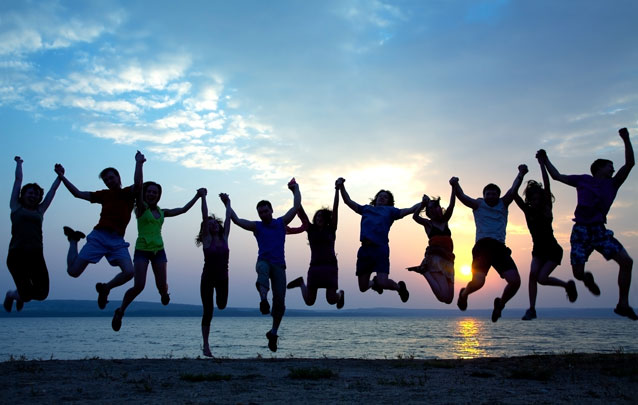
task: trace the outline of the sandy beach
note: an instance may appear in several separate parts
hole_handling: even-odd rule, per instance
[[[201,403],[263,404],[268,403],[345,403],[356,402],[379,403],[489,404],[552,403],[638,403],[638,354],[617,353],[607,355],[591,354],[538,355],[521,357],[444,360],[417,360],[408,358],[391,360],[330,359],[175,359],[107,360],[102,359],[25,361],[18,359],[0,363],[0,382],[1,402],[18,404],[45,403],[114,403],[127,402],[196,404]]]

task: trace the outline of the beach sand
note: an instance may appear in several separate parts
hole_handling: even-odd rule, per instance
[[[126,402],[159,403],[222,403],[245,404],[284,403],[431,403],[435,404],[606,403],[638,403],[638,354],[617,353],[613,354],[585,354],[539,355],[510,358],[489,358],[446,360],[397,359],[393,360],[264,358],[248,359],[231,359],[39,360],[35,361],[13,360],[0,363],[0,402],[17,404],[48,403],[117,403]]]

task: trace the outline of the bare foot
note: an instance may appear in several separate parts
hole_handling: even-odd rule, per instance
[[[213,357],[213,356],[210,350],[209,346],[205,346],[203,349],[203,355],[207,357]]]

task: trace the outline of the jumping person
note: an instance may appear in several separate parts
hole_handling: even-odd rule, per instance
[[[60,184],[61,180],[57,175],[45,198],[43,189],[36,183],[29,183],[22,187],[23,173],[22,167],[23,161],[19,156],[15,156],[16,167],[14,184],[10,198],[11,237],[7,259],[7,266],[16,286],[16,290],[7,291],[3,305],[6,312],[11,312],[14,300],[16,304],[16,310],[21,311],[25,302],[33,300],[43,301],[47,298],[49,291],[49,275],[43,255],[43,247],[42,226],[44,214],[51,203]]]
[[[230,230],[231,216],[231,204],[229,196],[223,193],[219,195],[226,208],[226,216],[223,224],[217,217],[209,215],[205,193],[201,198],[202,221],[196,241],[197,246],[202,246],[204,255],[204,264],[200,284],[200,293],[203,309],[201,327],[203,342],[203,356],[212,357],[209,342],[210,327],[213,316],[214,306],[214,295],[218,310],[223,310],[227,305],[229,286],[228,268],[229,256],[228,238]]]
[[[518,191],[524,176],[528,170],[526,165],[519,165],[517,175],[511,187],[501,199],[501,190],[497,185],[490,183],[483,188],[483,198],[474,199],[464,194],[457,177],[453,177],[450,181],[457,197],[463,204],[472,209],[476,226],[476,241],[472,251],[472,278],[465,288],[460,289],[457,304],[463,312],[467,309],[468,296],[477,291],[483,286],[490,267],[494,268],[507,283],[501,297],[494,298],[494,306],[491,318],[494,323],[500,318],[505,305],[516,293],[520,286],[520,277],[516,266],[511,257],[511,251],[505,244],[508,208]]]
[[[351,199],[345,188],[345,179],[339,178],[336,183],[345,204],[361,216],[360,235],[361,246],[357,254],[356,272],[360,291],[364,292],[371,289],[382,295],[384,289],[397,291],[402,302],[407,302],[410,296],[404,281],[396,282],[389,278],[390,265],[389,260],[389,241],[388,236],[390,228],[394,221],[414,212],[419,208],[420,202],[409,208],[398,209],[394,207],[394,198],[391,192],[387,190],[378,191],[371,203],[366,205],[360,205]],[[376,273],[375,277],[371,279],[372,273]]]
[[[614,238],[612,230],[606,229],[607,215],[620,187],[627,178],[635,163],[634,153],[627,128],[623,128],[618,131],[624,144],[625,154],[625,163],[614,176],[613,161],[602,159],[598,159],[592,163],[590,170],[592,175],[562,175],[549,160],[544,150],[539,150],[539,156],[553,179],[576,188],[577,194],[577,204],[574,215],[574,223],[570,239],[571,247],[570,259],[574,278],[584,282],[585,286],[595,295],[599,295],[600,291],[591,272],[585,272],[585,265],[591,253],[595,250],[599,252],[608,260],[614,260],[619,266],[618,280],[619,292],[619,300],[614,312],[619,315],[627,317],[633,320],[638,320],[638,316],[631,307],[628,299],[631,282],[633,260],[619,241]]]
[[[128,249],[129,243],[124,241],[125,230],[130,220],[136,196],[137,190],[134,185],[122,188],[121,179],[119,173],[115,168],[109,167],[102,170],[99,176],[108,189],[93,192],[81,191],[74,186],[64,175],[64,168],[60,165],[56,165],[56,171],[64,184],[74,197],[102,205],[99,222],[87,237],[86,243],[78,254],[78,241],[86,235],[79,231],[75,231],[69,227],[64,227],[64,233],[67,237],[70,244],[67,256],[67,273],[74,278],[79,277],[90,263],[97,263],[105,256],[110,265],[119,267],[121,272],[107,283],[97,283],[95,287],[98,294],[98,308],[104,309],[107,303],[110,290],[124,284],[134,277],[134,269]],[[138,177],[138,171],[141,171],[145,159],[143,154],[137,151],[135,158],[136,164],[134,177]]]
[[[456,198],[453,187],[449,204],[445,212],[441,207],[439,198],[430,198],[425,194],[420,205],[413,215],[414,221],[422,225],[429,240],[421,266],[410,267],[407,269],[422,274],[427,281],[437,299],[443,303],[450,304],[454,297],[454,261],[453,244],[450,230],[448,225],[454,209]],[[418,214],[424,209],[428,219],[422,217]]]
[[[308,218],[301,206],[298,215],[305,225],[311,252],[311,260],[307,275],[307,286],[304,282],[303,277],[299,277],[287,284],[288,289],[300,287],[305,304],[311,306],[315,303],[318,288],[326,288],[326,301],[331,305],[335,305],[339,309],[343,308],[345,294],[343,290],[338,290],[338,264],[334,248],[335,244],[338,218],[339,190],[336,185],[332,211],[326,208],[318,210],[314,215],[312,224],[309,223]]]
[[[294,178],[287,184],[294,196],[293,207],[281,217],[273,219],[273,211],[271,203],[265,200],[259,201],[256,207],[260,221],[251,221],[239,218],[231,207],[231,218],[234,223],[243,229],[253,232],[258,244],[259,251],[256,265],[257,279],[256,285],[260,298],[260,312],[265,315],[270,314],[270,305],[267,299],[268,292],[272,283],[272,329],[265,334],[268,340],[268,347],[273,353],[277,351],[278,330],[285,311],[286,275],[286,268],[284,247],[285,243],[286,227],[294,218],[301,204],[301,196],[298,185]]]
[[[524,201],[517,193],[513,198],[524,214],[528,228],[532,237],[533,244],[531,268],[530,268],[528,289],[530,306],[525,313],[521,320],[531,320],[537,317],[535,307],[537,295],[537,284],[556,286],[564,288],[570,302],[575,302],[577,298],[577,289],[574,281],[570,280],[566,282],[554,277],[549,276],[561,262],[563,255],[563,250],[554,236],[552,226],[553,217],[552,208],[554,198],[551,192],[549,177],[541,155],[537,153],[542,175],[543,185],[533,180],[529,180],[523,193],[525,197]]]

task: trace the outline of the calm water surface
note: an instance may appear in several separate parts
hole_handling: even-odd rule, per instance
[[[638,324],[624,319],[542,319],[526,322],[515,319],[502,319],[494,325],[489,319],[465,318],[445,318],[295,317],[285,318],[279,331],[279,352],[271,353],[266,346],[265,332],[270,328],[270,317],[223,317],[213,319],[211,335],[211,349],[216,357],[241,358],[265,357],[390,359],[404,357],[427,359],[439,358],[507,357],[534,354],[576,352],[608,353],[617,351],[638,352]],[[200,318],[194,317],[133,317],[125,318],[121,331],[117,333],[111,330],[109,318],[92,317],[88,318],[0,318],[0,361],[16,358],[36,359],[135,358],[195,358],[201,355],[201,341]]]

